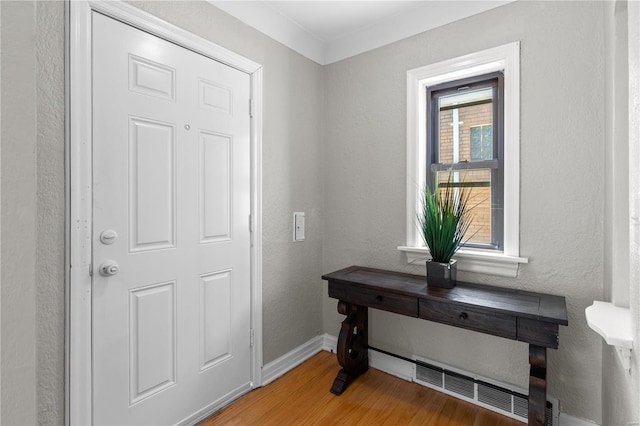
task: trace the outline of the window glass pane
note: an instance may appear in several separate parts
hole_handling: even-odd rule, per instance
[[[470,127],[470,161],[489,160],[493,158],[493,136],[492,125],[486,124],[487,125],[474,126]]]
[[[485,88],[468,92],[465,91],[444,96],[438,97],[439,125],[438,151],[439,155],[438,162],[444,164],[449,164],[468,161],[474,161],[489,160],[494,158],[493,139],[493,88]]]
[[[469,243],[482,244],[491,244],[491,221],[492,217],[491,202],[491,169],[477,169],[453,172],[447,171],[441,172],[437,172],[437,179],[439,191],[443,192],[447,185],[451,185],[457,190],[470,191],[469,200],[468,204],[472,220],[471,225],[465,237],[465,240],[469,238]]]

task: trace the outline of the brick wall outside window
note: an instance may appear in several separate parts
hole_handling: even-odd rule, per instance
[[[472,224],[467,234],[467,238],[473,235],[472,242],[491,243],[491,187],[472,188],[471,198],[472,212]],[[492,104],[489,103],[458,109],[458,120],[464,123],[459,125],[459,161],[471,161],[470,154],[470,127],[492,124]],[[453,163],[453,128],[452,124],[453,110],[440,111],[440,156],[439,163]],[[491,176],[491,171],[487,169],[459,173],[459,182],[490,182]],[[438,182],[446,182],[448,178],[448,173],[440,173]]]

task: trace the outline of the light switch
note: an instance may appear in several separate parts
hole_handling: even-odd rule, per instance
[[[293,227],[294,225],[293,234],[293,241],[296,242],[305,240],[305,212],[293,212]]]

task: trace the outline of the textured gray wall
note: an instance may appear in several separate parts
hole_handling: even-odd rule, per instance
[[[566,295],[570,327],[560,327],[560,350],[549,350],[549,392],[560,399],[563,412],[600,422],[601,418],[601,381],[602,339],[587,327],[583,310],[602,295],[603,272],[604,146],[604,55],[603,4],[598,2],[526,2],[513,3],[345,60],[326,67],[326,117],[324,171],[325,202],[324,215],[323,273],[354,264],[425,274],[422,266],[410,266],[396,247],[405,243],[406,125],[406,70],[514,41],[521,40],[521,177],[520,254],[529,258],[530,264],[520,266],[519,277],[512,279],[465,273],[461,279],[497,284],[501,286]],[[405,355],[417,354],[526,388],[528,380],[528,352],[525,344],[377,311],[371,312],[371,344]],[[324,332],[337,334],[342,317],[336,313],[336,301],[324,296]]]
[[[2,44],[0,49],[2,57],[2,88],[1,111],[2,116],[1,213],[2,242],[1,293],[2,355],[0,396],[2,407],[2,424],[37,424],[36,405],[37,401],[36,388],[36,266],[35,262],[37,217],[36,180],[36,108],[35,104],[36,78],[36,66],[33,37],[35,33],[35,4],[28,2],[2,2]]]
[[[64,2],[2,2],[2,65],[2,111],[4,119],[2,129],[2,207],[3,248],[2,257],[2,339],[2,424],[61,424],[64,420],[64,104]]]
[[[36,34],[35,38],[37,131],[36,162],[37,190],[36,302],[37,316],[37,378],[38,424],[61,424],[64,418],[64,370],[65,306],[64,281],[65,277],[64,260],[65,205],[64,190],[65,171],[64,161],[64,31],[59,31],[64,19],[64,3],[60,1],[36,2]]]

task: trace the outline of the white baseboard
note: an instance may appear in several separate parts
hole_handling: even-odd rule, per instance
[[[325,333],[322,337],[323,338],[323,342],[322,349],[326,351],[336,353],[337,351],[337,337]]]
[[[263,366],[262,373],[262,386],[266,385],[284,374],[321,351],[325,348],[325,335],[320,335],[308,341],[302,345],[285,354],[277,359]]]
[[[413,373],[413,365],[406,361],[375,351],[369,350],[368,354],[369,360],[369,366],[389,374],[410,382],[412,381]]]
[[[559,426],[593,426],[598,424],[589,421],[571,416],[561,412],[559,416]]]

